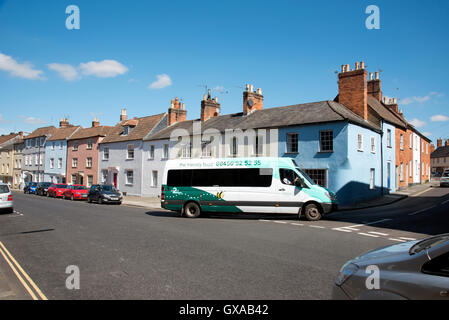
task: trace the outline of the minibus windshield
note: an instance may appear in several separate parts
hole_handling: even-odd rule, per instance
[[[296,170],[298,170],[302,176],[304,178],[312,185],[316,185],[316,183],[304,172],[299,168],[296,168]]]

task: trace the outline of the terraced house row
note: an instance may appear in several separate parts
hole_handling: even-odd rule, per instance
[[[121,110],[119,121],[115,126],[102,126],[96,118],[89,129],[71,125],[67,119],[62,119],[58,128],[52,126],[38,129],[26,136],[18,136],[12,143],[12,158],[20,159],[20,177],[12,179],[14,188],[25,181],[48,181],[90,185],[100,183],[112,184],[125,194],[155,197],[159,196],[163,170],[167,160],[171,158],[211,158],[253,156],[289,157],[294,159],[315,181],[337,193],[340,203],[345,204],[375,197],[414,184],[428,182],[430,175],[430,140],[422,134],[405,119],[395,99],[384,99],[378,73],[368,73],[362,61],[351,70],[349,65],[343,65],[338,76],[338,94],[329,100],[265,108],[262,90],[247,84],[242,97],[241,113],[224,114],[218,99],[206,93],[199,104],[201,118],[188,120],[186,107],[177,98],[172,100],[167,112],[151,116],[128,118],[125,108]]]

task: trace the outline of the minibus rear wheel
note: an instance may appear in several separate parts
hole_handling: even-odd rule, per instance
[[[198,204],[194,202],[188,202],[184,207],[184,213],[186,217],[191,218],[198,218],[200,215],[201,214],[201,210]]]
[[[315,204],[311,203],[306,206],[304,210],[304,214],[305,216],[308,221],[318,221],[320,220],[322,216],[320,208]]]

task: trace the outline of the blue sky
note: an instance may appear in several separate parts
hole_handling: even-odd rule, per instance
[[[71,123],[89,126],[93,117],[97,116],[102,124],[113,125],[118,121],[121,108],[126,108],[130,117],[143,116],[165,112],[174,96],[181,98],[186,105],[190,119],[199,117],[200,103],[206,85],[214,90],[222,106],[222,114],[242,111],[242,88],[247,82],[263,89],[265,108],[322,100],[333,99],[337,93],[337,76],[334,72],[344,63],[353,66],[356,61],[365,61],[369,72],[380,70],[384,95],[398,98],[406,118],[435,141],[438,137],[449,138],[449,115],[448,104],[449,86],[448,31],[449,1],[356,0],[326,1],[200,1],[156,1],[50,0],[46,1],[0,0],[0,134],[20,130],[29,132],[40,126],[57,125],[61,117],[68,116]],[[380,30],[367,30],[365,8],[372,3],[380,8]],[[77,5],[80,10],[80,30],[68,30],[65,25],[67,5]]]

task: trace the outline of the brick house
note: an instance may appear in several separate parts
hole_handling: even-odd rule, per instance
[[[92,126],[89,128],[84,128],[80,129],[67,140],[67,183],[72,184],[81,184],[89,187],[93,184],[97,184],[99,182],[98,175],[98,166],[99,144],[111,131],[114,128],[110,126],[100,126],[99,120],[95,118],[92,122]]]

